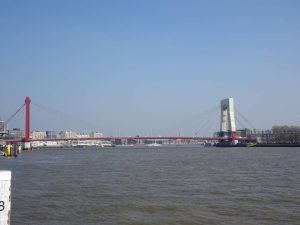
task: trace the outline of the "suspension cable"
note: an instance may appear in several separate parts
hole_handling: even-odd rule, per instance
[[[47,112],[48,113],[57,115],[62,116],[72,121],[81,122],[79,123],[95,128],[99,128],[95,126],[96,125],[89,122],[73,116],[62,111],[52,108],[39,104],[35,102],[34,103],[32,102],[31,104],[36,107],[41,109]]]
[[[25,103],[21,105],[14,114],[7,119],[5,123],[8,124],[18,113],[18,112],[22,111],[21,110],[25,105]]]
[[[237,110],[236,110],[239,116],[253,129],[255,129],[255,127],[245,116],[244,117],[242,113]]]
[[[248,127],[246,126],[245,125],[240,119],[239,121],[239,117],[236,116],[237,125],[241,126],[240,127],[241,130],[243,127],[246,128]]]

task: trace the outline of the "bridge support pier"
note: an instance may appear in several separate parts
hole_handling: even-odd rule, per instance
[[[26,150],[30,150],[31,148],[31,143],[29,142],[23,142],[23,149]]]

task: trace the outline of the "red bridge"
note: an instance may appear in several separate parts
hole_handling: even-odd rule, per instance
[[[84,140],[104,140],[111,141],[119,139],[136,140],[188,140],[209,141],[239,141],[254,142],[257,140],[252,138],[248,138],[238,137],[235,130],[230,132],[230,137],[225,136],[215,137],[210,137],[188,136],[119,136],[121,137],[113,136],[106,137],[88,138],[56,138],[38,139],[34,139],[30,138],[30,109],[31,99],[27,96],[25,100],[25,104],[20,107],[17,112],[24,106],[26,107],[25,126],[25,137],[20,140],[6,140],[6,143],[18,143],[20,142],[27,143],[39,141],[47,142],[48,141],[61,141]],[[228,109],[224,106],[221,110]],[[230,129],[232,129],[233,124],[230,124]],[[227,121],[221,121],[225,123]],[[228,114],[230,115],[230,110]],[[222,130],[220,133],[222,134]],[[222,102],[223,103],[224,99]]]

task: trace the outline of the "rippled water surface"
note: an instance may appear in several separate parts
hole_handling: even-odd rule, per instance
[[[23,152],[19,157],[10,159],[0,158],[0,169],[12,169],[12,225],[48,225],[63,224],[70,225],[109,224],[142,225],[181,224],[185,225],[198,224],[300,224],[300,148],[231,148],[175,147],[145,148],[116,148],[101,149],[52,149],[29,152]]]

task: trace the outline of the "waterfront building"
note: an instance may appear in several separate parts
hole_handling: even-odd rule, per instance
[[[58,138],[59,135],[58,134],[56,131],[46,131],[46,138],[50,139],[57,138]]]
[[[61,138],[76,138],[77,137],[77,133],[76,132],[68,131],[61,131],[59,134]]]
[[[88,138],[91,136],[89,134],[85,133],[76,133],[76,138]]]
[[[0,136],[3,136],[7,134],[8,133],[7,130],[7,124],[3,121],[0,119]]]
[[[31,135],[33,139],[45,139],[46,137],[46,132],[42,131],[33,131],[32,130]]]
[[[103,137],[103,133],[97,132],[91,132],[90,135],[91,138],[99,138]]]
[[[256,138],[259,143],[272,143],[274,140],[274,135],[272,131],[272,130],[255,129],[254,129],[250,131],[250,133],[249,137],[254,138]]]
[[[0,133],[2,133],[6,132],[7,128],[5,122],[1,120],[0,121]]]
[[[237,130],[237,133],[238,137],[246,137],[244,138],[249,137],[250,137],[251,133],[251,130],[247,128],[243,129],[241,129]]]
[[[17,139],[21,139],[25,137],[25,131],[20,129],[21,128],[13,128],[11,131],[10,129],[8,133],[10,138]]]

